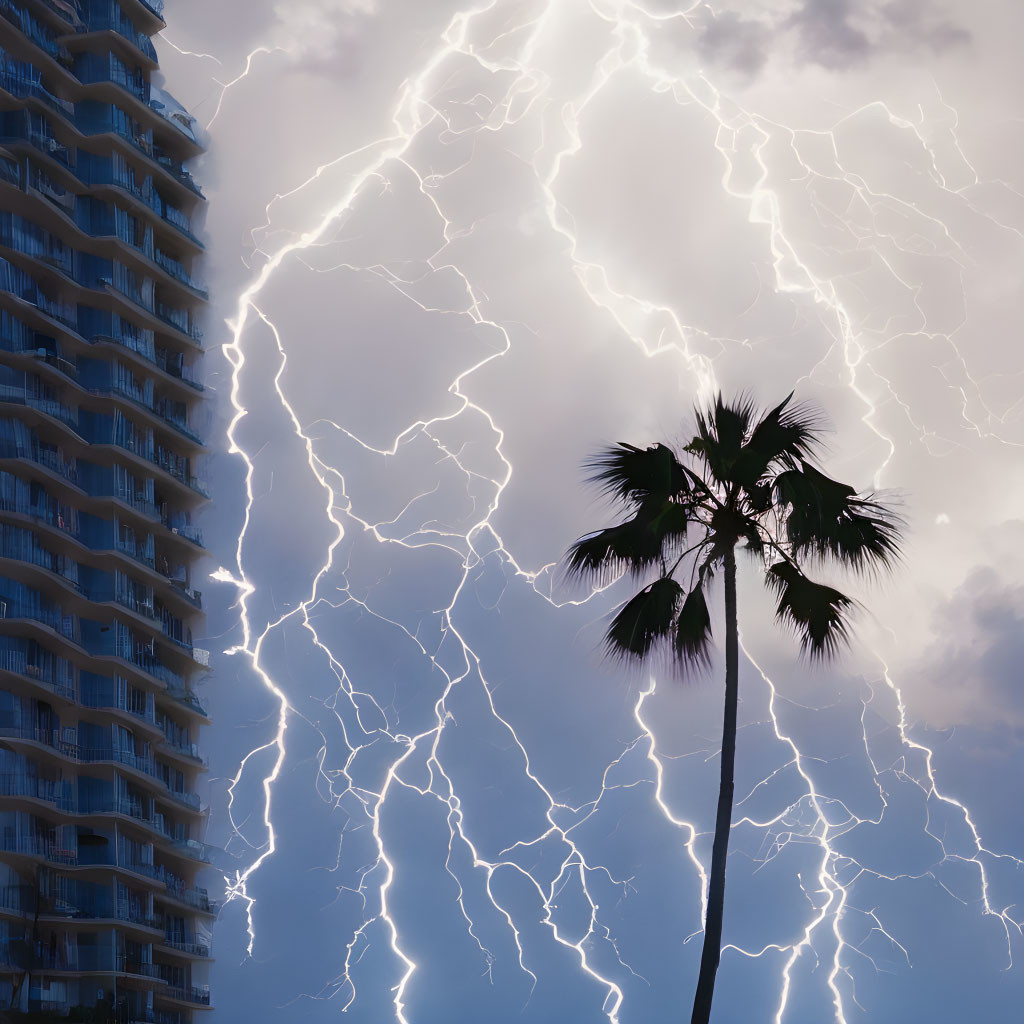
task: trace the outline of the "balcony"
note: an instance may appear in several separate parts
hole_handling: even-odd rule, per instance
[[[42,84],[39,72],[29,63],[14,60],[5,54],[0,54],[0,88],[21,99],[33,99],[41,102],[65,118],[73,120],[75,113],[74,103],[59,98],[48,91]]]
[[[66,49],[59,44],[53,32],[37,20],[24,8],[7,0],[0,0],[0,15],[18,29],[38,47],[54,60],[66,65],[71,56]]]
[[[182,185],[201,199],[205,198],[202,192],[189,171],[185,169],[181,161],[156,151],[156,160],[160,167],[169,174]]]
[[[3,313],[4,326],[0,330],[0,349],[15,354],[28,355],[55,368],[71,379],[77,379],[77,367],[75,362],[60,355],[59,347],[53,351],[38,345],[35,339],[35,332],[18,320]]]
[[[207,713],[195,693],[182,687],[168,687],[166,694],[169,698],[205,717]]]
[[[3,638],[6,643],[0,650],[0,670],[27,677],[45,686],[57,694],[69,700],[74,700],[76,696],[76,688],[73,673],[69,664],[62,659],[51,659],[55,664],[45,667],[36,663],[29,663],[27,650],[14,645],[16,642],[15,638]]]
[[[171,326],[197,343],[201,343],[203,339],[203,333],[191,320],[187,311],[164,305],[159,303],[154,311],[157,318]]]
[[[27,740],[43,744],[71,760],[84,764],[111,763],[124,765],[150,777],[162,784],[161,794],[198,813],[201,803],[198,794],[170,789],[164,781],[158,764],[152,758],[129,751],[110,748],[80,748],[78,744],[61,739],[59,729],[47,729],[25,725],[0,725],[0,738]],[[96,808],[91,807],[84,811],[77,811],[75,803],[57,804],[70,812],[83,813],[96,812]],[[111,806],[105,810],[114,813],[125,813],[128,805]],[[0,794],[28,796],[50,800],[36,792],[26,792],[20,793]],[[190,840],[180,840],[184,843],[195,842]],[[173,836],[168,836],[169,840],[176,841]]]
[[[174,517],[168,516],[162,519],[163,525],[173,534],[184,538],[199,547],[203,547],[203,537],[201,529]]]
[[[72,250],[60,239],[18,215],[3,211],[0,215],[0,244],[17,251],[18,253],[32,257],[58,270],[69,278],[73,278],[73,261]]]
[[[0,888],[0,904],[4,909],[25,914],[80,920],[117,920],[155,930],[161,927],[156,918],[144,914],[140,907],[125,900],[70,899],[50,893],[37,891],[33,885],[10,885]]]
[[[191,956],[206,958],[210,956],[210,948],[207,943],[196,941],[195,937],[190,937],[168,933],[161,944],[165,946]]]
[[[167,895],[201,912],[215,914],[219,909],[219,904],[215,901],[209,899],[208,890],[201,888],[190,889],[185,886],[184,882],[179,879],[168,877],[164,879],[167,889]]]
[[[79,750],[77,743],[62,739],[58,728],[44,728],[28,725],[2,725],[0,729],[0,738],[23,740],[39,743],[52,749],[72,760],[78,760]]]
[[[184,677],[168,668],[153,654],[148,653],[134,642],[129,645],[115,642],[113,637],[108,634],[99,642],[91,646],[88,653],[98,656],[116,657],[161,681],[167,686],[168,692],[184,690]]]
[[[208,768],[209,764],[208,759],[199,754],[197,745],[186,741],[180,741],[174,740],[165,734],[163,742],[166,746],[180,756],[186,757],[200,765]]]
[[[131,21],[120,12],[119,8],[110,5],[106,10],[93,10],[88,13],[87,30],[91,32],[102,31],[112,31],[124,38],[143,54],[153,63],[157,64],[157,54],[149,37],[136,31]]]
[[[168,984],[166,988],[160,989],[156,994],[160,997],[193,1004],[199,1006],[210,1007],[210,993],[208,989],[178,987]]]
[[[203,446],[204,442],[188,425],[187,421],[183,416],[173,415],[165,403],[147,400],[141,390],[129,387],[123,384],[111,383],[93,386],[86,389],[92,394],[101,396],[112,395],[129,401],[157,418],[199,446]],[[146,454],[147,459],[152,457]]]
[[[62,783],[21,772],[0,772],[0,797],[21,797],[39,800],[53,805],[63,811],[73,812],[75,808],[75,800],[72,786],[67,783]]]
[[[75,643],[79,642],[78,622],[75,616],[65,614],[58,608],[47,608],[38,604],[33,604],[0,598],[0,619],[26,619],[42,623]]]
[[[15,458],[30,461],[47,469],[59,475],[77,487],[78,479],[77,464],[73,461],[66,461],[54,451],[34,448],[30,451],[25,451],[17,444],[8,441],[0,443],[0,458]]]
[[[181,263],[157,249],[154,256],[154,261],[169,275],[205,300],[209,297],[205,286],[191,276]]]
[[[67,406],[58,400],[39,397],[32,389],[22,386],[0,383],[0,402],[22,405],[34,409],[60,421],[78,434],[78,420],[74,412]]]
[[[160,211],[161,217],[196,244],[202,247],[202,244],[194,233],[192,229],[191,219],[184,213],[176,208],[165,203]]]
[[[77,850],[58,847],[52,840],[41,836],[14,836],[4,833],[0,838],[0,852],[29,856],[39,857],[49,862],[72,866],[78,863]]]
[[[80,701],[83,706],[96,709],[117,710],[130,714],[150,724],[155,726],[155,702],[153,694],[147,693],[142,695],[143,700],[133,699],[119,687],[114,686],[114,680],[101,677],[92,677],[84,674],[81,688]],[[142,693],[135,689],[134,693]]]

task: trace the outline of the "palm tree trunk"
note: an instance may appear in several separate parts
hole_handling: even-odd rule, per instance
[[[725,645],[726,675],[724,721],[721,754],[721,779],[713,847],[702,955],[691,1020],[691,1024],[709,1024],[716,975],[720,960],[724,904],[727,854],[730,834],[734,793],[734,775],[738,706],[738,628],[736,590],[736,563],[734,550],[729,548],[724,557],[724,578],[726,641]]]

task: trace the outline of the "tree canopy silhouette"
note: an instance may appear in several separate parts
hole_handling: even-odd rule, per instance
[[[726,403],[720,394],[706,410],[695,409],[696,433],[679,453],[662,443],[643,449],[623,442],[601,450],[586,463],[593,482],[627,514],[620,523],[579,538],[568,550],[564,565],[569,576],[603,584],[628,573],[644,585],[613,617],[604,638],[608,655],[636,663],[660,656],[685,673],[709,666],[713,629],[708,603],[708,586],[720,570],[724,583],[726,683],[720,782],[702,953],[691,1024],[708,1024],[720,957],[728,844],[732,817],[738,698],[738,627],[736,585],[736,548],[741,546],[761,564],[764,581],[776,598],[776,620],[798,632],[802,651],[814,660],[833,657],[848,640],[854,600],[835,588],[811,579],[805,571],[807,565],[830,561],[859,573],[890,569],[899,558],[902,520],[887,504],[827,476],[814,464],[823,442],[822,418],[812,407],[794,403],[792,393],[773,409],[760,413],[748,396]]]

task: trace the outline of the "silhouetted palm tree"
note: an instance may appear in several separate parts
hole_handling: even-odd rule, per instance
[[[623,443],[603,450],[586,463],[593,472],[590,480],[631,514],[624,522],[577,540],[568,551],[565,565],[570,576],[604,583],[626,572],[647,583],[613,618],[604,638],[609,655],[638,662],[660,654],[683,671],[708,666],[712,633],[706,591],[714,573],[721,567],[724,581],[726,682],[720,785],[710,873],[703,948],[691,1024],[708,1024],[720,957],[727,853],[732,814],[738,698],[738,635],[735,550],[740,544],[762,563],[765,583],[777,596],[777,619],[798,631],[802,650],[813,659],[831,657],[848,638],[852,600],[836,589],[807,578],[802,562],[830,560],[856,571],[890,568],[899,557],[900,518],[884,505],[823,474],[811,461],[820,446],[822,431],[818,415],[808,407],[792,404],[792,395],[761,416],[747,397],[725,404],[720,395],[705,412],[696,410],[696,434],[680,453],[661,443],[645,450]]]

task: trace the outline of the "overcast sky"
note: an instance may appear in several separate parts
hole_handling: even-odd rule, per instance
[[[235,892],[216,929],[215,1020],[662,1023],[686,1016],[699,954],[700,897],[717,792],[722,664],[693,684],[625,674],[600,662],[601,629],[627,586],[594,596],[565,589],[551,569],[572,539],[612,515],[581,483],[580,461],[600,443],[685,439],[693,402],[746,388],[772,404],[791,390],[824,408],[832,428],[827,469],[860,488],[888,491],[909,520],[905,563],[891,580],[850,584],[865,606],[851,651],[826,670],[801,664],[793,638],[779,632],[752,566],[740,576],[741,698],[736,820],[715,1020],[902,1024],[905,1020],[1010,1019],[1022,1003],[1023,838],[1018,783],[1024,764],[1024,553],[1024,349],[1019,342],[1024,266],[1024,129],[1019,50],[1024,10],[1011,0],[975,5],[908,0],[752,0],[685,6],[677,0],[493,0],[464,8],[448,0],[169,0],[161,60],[169,89],[208,127],[210,151],[196,171],[208,197],[206,274],[215,297],[208,331],[215,501],[203,524],[224,582],[207,586],[211,649],[221,651],[204,694],[217,719],[204,740],[213,762],[211,833]]]

